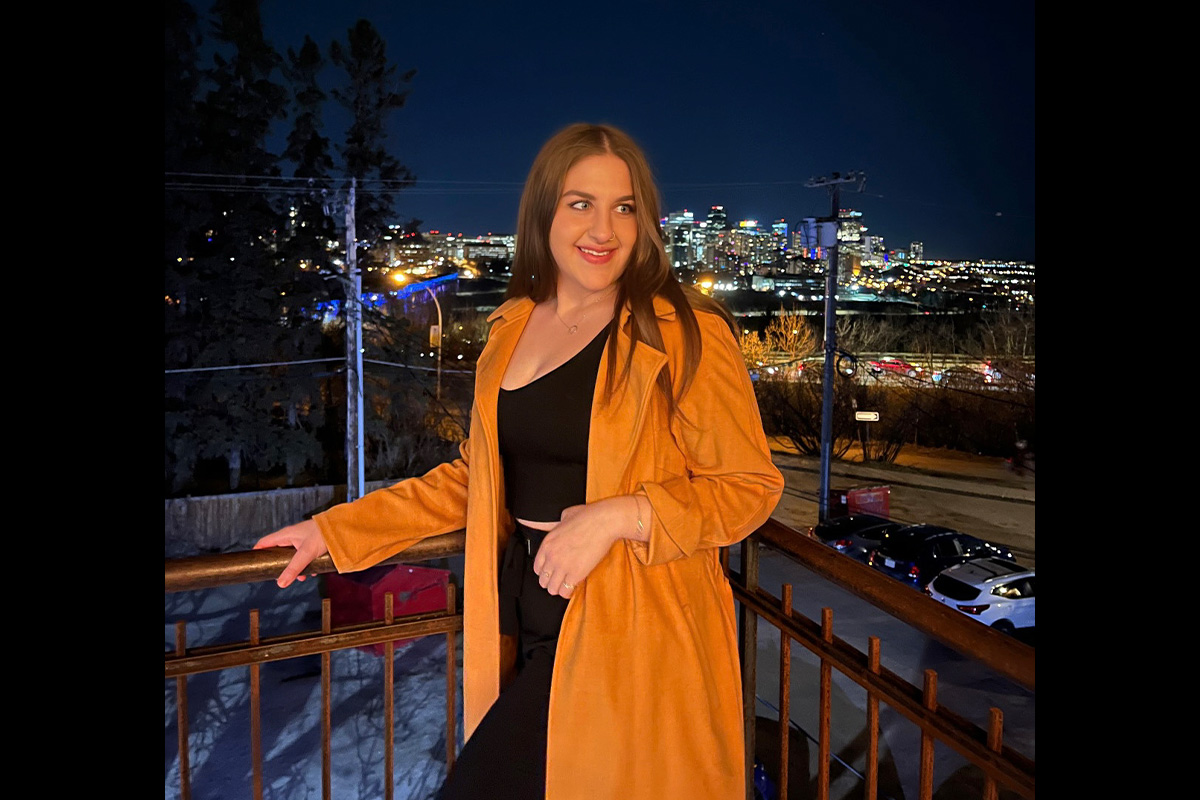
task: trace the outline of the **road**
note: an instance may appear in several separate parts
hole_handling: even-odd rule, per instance
[[[890,487],[890,517],[902,522],[940,524],[1011,548],[1020,563],[1035,567],[1035,479],[1033,473],[1018,476],[1006,467],[1005,459],[906,445],[894,465],[863,464],[857,461],[835,461],[831,467],[830,488],[839,489],[885,485]],[[775,438],[771,442],[775,462],[787,481],[784,495],[773,516],[793,528],[805,530],[817,521],[820,483],[820,458],[797,455],[795,449]],[[860,454],[851,449],[846,458],[859,458]]]

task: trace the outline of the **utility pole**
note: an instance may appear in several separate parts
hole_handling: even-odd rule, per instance
[[[837,352],[836,341],[836,308],[835,299],[838,271],[838,247],[836,235],[839,215],[840,185],[850,183],[857,183],[859,192],[865,183],[866,175],[860,172],[849,172],[844,176],[834,171],[830,177],[811,178],[805,185],[810,188],[824,186],[829,188],[832,200],[831,216],[828,221],[833,223],[835,233],[829,252],[829,266],[827,270],[825,293],[825,342],[824,353],[819,504],[819,522],[827,521],[830,486],[830,466],[832,446],[832,420],[834,404],[834,375]]]
[[[361,283],[361,274],[357,267],[356,246],[355,211],[356,178],[352,177],[345,212],[346,235],[345,288],[347,316],[345,338],[346,348],[347,403],[346,457],[347,463],[347,503],[365,495],[365,470],[363,420],[363,383]]]

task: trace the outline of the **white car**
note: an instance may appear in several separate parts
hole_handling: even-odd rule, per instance
[[[1035,571],[1005,559],[989,557],[958,564],[944,570],[925,588],[926,593],[934,599],[1005,633],[1012,634],[1018,629],[1035,627]]]

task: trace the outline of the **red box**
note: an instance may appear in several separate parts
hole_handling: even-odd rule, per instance
[[[393,594],[393,613],[395,618],[413,614],[445,610],[450,572],[446,570],[406,565],[381,565],[357,572],[341,574],[331,573],[326,575],[326,590],[331,602],[331,622],[333,627],[385,620],[385,594]],[[385,643],[379,643],[358,648],[382,656],[384,652]],[[397,649],[409,643],[412,639],[397,639],[394,643]]]
[[[849,514],[872,514],[890,519],[890,486],[875,486],[873,487],[862,487],[849,490],[846,494],[847,509]]]

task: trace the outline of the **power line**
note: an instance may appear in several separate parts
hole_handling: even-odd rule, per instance
[[[318,185],[341,185],[347,178],[333,176],[325,177],[297,177],[224,173],[180,172],[168,171],[163,174],[168,176],[197,177],[255,180],[261,179],[302,182],[306,184]],[[447,180],[443,179],[430,179],[420,178],[421,183],[501,185],[524,186],[524,181]],[[411,182],[418,179],[385,179],[359,178],[358,183],[380,183]]]
[[[258,368],[278,366],[286,366],[295,364],[320,363],[344,360],[340,358],[323,358],[321,359],[310,359],[286,361],[264,362],[248,364],[172,369],[164,370],[165,374],[174,374],[225,370]]]
[[[291,185],[209,183],[168,181],[164,188],[180,191],[268,192],[297,192],[303,189],[340,188],[347,179],[339,177],[307,177],[168,171],[165,176],[263,181],[291,182]],[[360,178],[360,185],[375,187],[384,190],[403,190],[406,196],[506,196],[519,192],[523,185],[523,181],[499,181],[413,178],[404,179]],[[662,190],[708,188],[712,189],[799,186],[803,186],[806,182],[791,180],[760,180],[754,181],[700,182],[684,182],[660,183]],[[886,195],[862,191],[862,195],[892,206],[921,206],[962,210],[961,205],[894,195]],[[1021,219],[1032,219],[1034,215],[989,208],[975,213],[986,216],[1000,216]]]

